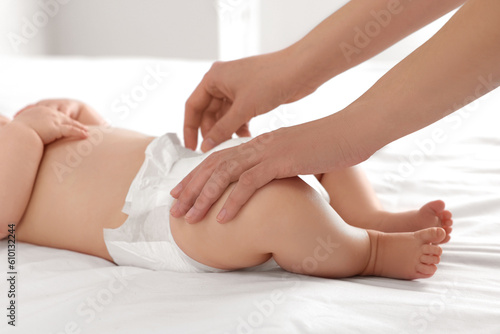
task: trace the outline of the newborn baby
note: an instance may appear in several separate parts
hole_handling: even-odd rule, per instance
[[[316,176],[315,181],[320,191],[323,187],[329,195],[324,197],[298,177],[273,181],[256,192],[235,218],[227,224],[219,224],[214,218],[233,186],[232,184],[200,223],[190,225],[185,219],[172,217],[168,212],[176,200],[168,194],[174,186],[212,152],[234,145],[245,145],[245,140],[233,139],[205,154],[191,151],[183,147],[174,135],[168,134],[157,138],[124,129],[112,128],[89,106],[74,100],[45,100],[22,109],[12,121],[5,117],[0,117],[0,238],[7,237],[9,224],[15,224],[16,240],[44,246],[70,250],[97,256],[121,265],[131,265],[158,270],[171,270],[183,272],[210,272],[279,266],[291,272],[333,278],[361,275],[372,275],[403,279],[429,278],[435,273],[442,251],[439,245],[450,239],[452,220],[442,201],[433,201],[414,211],[395,213],[383,211],[373,191],[358,169],[348,168]]]

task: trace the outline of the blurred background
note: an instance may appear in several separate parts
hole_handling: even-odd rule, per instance
[[[134,57],[138,56],[212,60],[218,59],[225,60],[273,51],[288,46],[303,36],[323,19],[345,4],[346,0],[149,0],[2,0],[0,4],[0,55],[19,56],[41,56],[45,55],[76,56]],[[375,59],[396,61],[404,57],[431,36],[451,15],[446,17],[426,27],[380,55]]]

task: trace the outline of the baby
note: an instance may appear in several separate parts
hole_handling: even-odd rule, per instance
[[[43,101],[25,108],[12,119],[0,117],[0,238],[7,237],[9,224],[15,224],[15,235],[18,241],[80,252],[100,257],[121,265],[131,265],[158,270],[172,270],[182,272],[216,272],[248,268],[259,269],[277,266],[292,272],[330,278],[371,275],[403,279],[429,278],[436,272],[442,250],[439,244],[450,240],[452,220],[442,201],[433,201],[414,211],[395,213],[383,211],[372,189],[358,169],[348,168],[312,177],[321,191],[322,186],[329,195],[323,196],[298,177],[273,181],[256,192],[235,218],[227,224],[219,224],[215,218],[233,185],[230,186],[201,222],[189,225],[183,218],[170,217],[169,210],[176,200],[168,194],[171,189],[212,151],[202,154],[184,148],[173,134],[156,138],[132,131],[110,127],[92,108],[78,101],[60,99]],[[213,150],[245,143],[245,139],[233,139]]]

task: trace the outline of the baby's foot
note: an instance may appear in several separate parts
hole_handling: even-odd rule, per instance
[[[447,235],[443,228],[438,228],[434,227],[415,232],[403,233],[385,233],[371,230],[367,230],[370,238],[371,248],[370,258],[368,264],[361,275],[378,276],[401,279],[408,279],[429,278],[436,272],[442,250],[438,244],[443,242]]]
[[[411,232],[420,230],[431,227],[442,227],[446,233],[446,236],[441,243],[449,242],[453,221],[451,212],[445,209],[445,203],[439,199],[428,203],[418,210],[396,213],[383,212],[381,220],[376,229],[385,232]]]
[[[417,213],[414,217],[413,223],[409,223],[409,225],[413,225],[413,231],[417,231],[425,228],[432,227],[440,227],[444,229],[446,233],[446,238],[440,243],[447,243],[450,239],[450,234],[452,231],[453,220],[452,219],[452,214],[449,210],[445,210],[445,204],[442,200],[438,200],[427,203],[423,206]]]

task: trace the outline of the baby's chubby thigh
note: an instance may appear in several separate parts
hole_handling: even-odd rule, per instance
[[[183,217],[177,218],[170,216],[170,224],[173,237],[178,246],[189,256],[196,261],[215,268],[231,270],[255,266],[265,262],[271,258],[274,245],[278,242],[280,232],[288,221],[287,217],[295,215],[296,211],[300,209],[305,197],[315,191],[298,178],[296,177],[280,180],[275,180],[258,190],[242,208],[236,217],[228,223],[221,224],[216,221],[216,217],[236,183],[231,184],[216,203],[211,208],[204,219],[197,224],[188,224]]]
[[[216,217],[235,184],[231,184],[209,210],[205,218],[195,224],[187,223],[184,217],[176,218],[170,215],[170,225],[173,238],[182,251],[193,259],[208,266],[220,269],[231,270],[239,269],[258,265],[267,261],[272,255],[263,251],[263,246],[258,241],[260,234],[264,232],[258,225],[263,224],[253,224],[259,215],[256,209],[258,199],[255,195],[241,210],[237,217],[226,224],[217,223]]]

